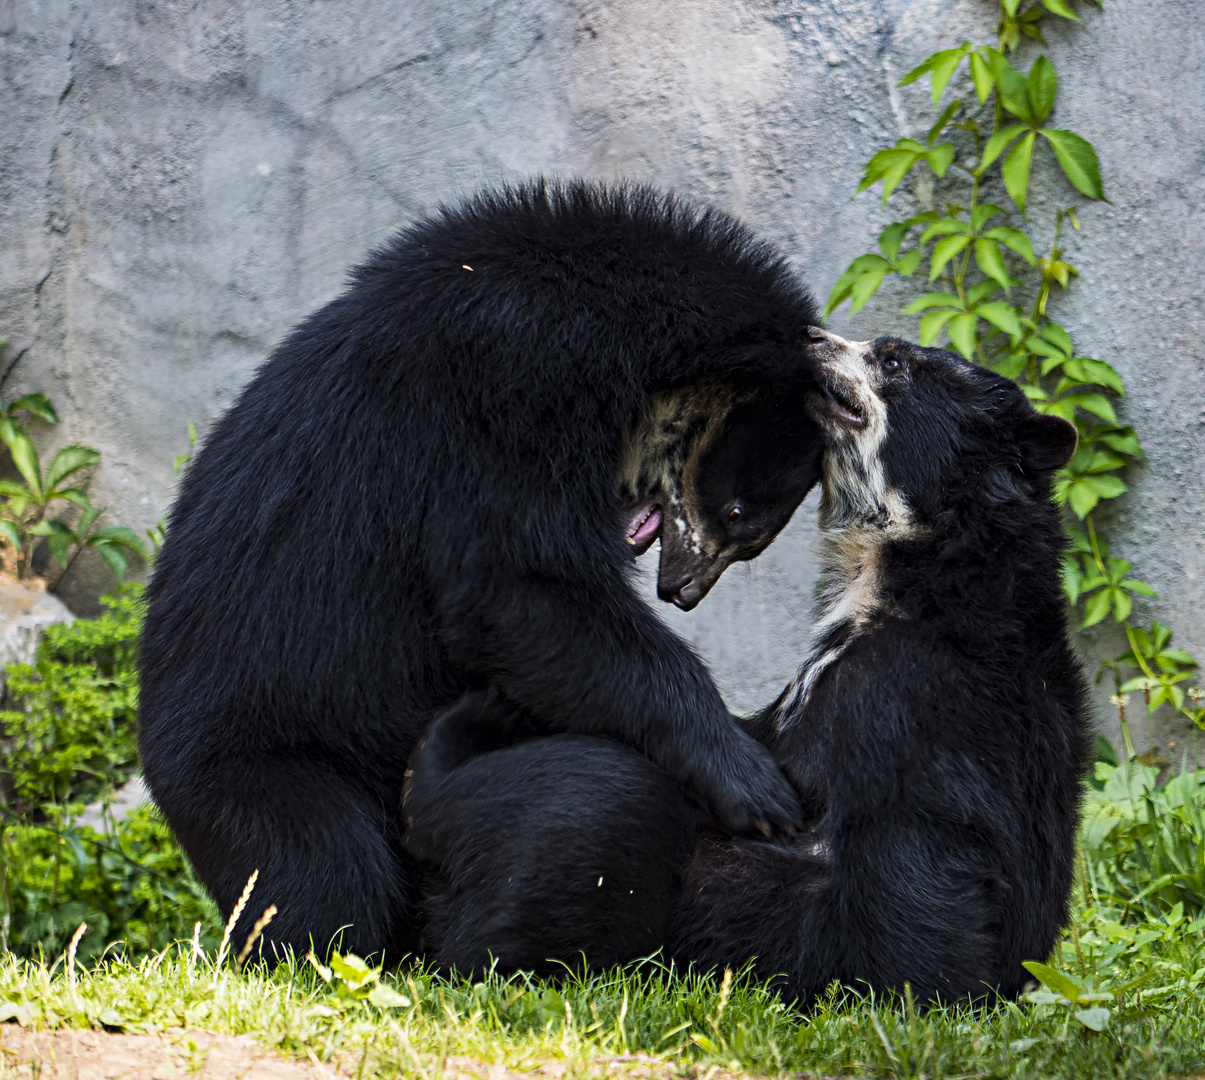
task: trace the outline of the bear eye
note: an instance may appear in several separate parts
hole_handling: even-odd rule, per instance
[[[881,361],[881,366],[884,371],[891,372],[898,371],[901,366],[901,362],[897,355],[889,354]]]
[[[728,511],[727,519],[729,524],[734,524],[739,521],[743,513],[742,509],[739,505],[735,505]]]

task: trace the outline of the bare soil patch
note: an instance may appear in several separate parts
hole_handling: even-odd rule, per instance
[[[5,1080],[187,1080],[341,1080],[356,1074],[355,1062],[339,1065],[285,1058],[260,1045],[252,1036],[219,1035],[198,1031],[171,1031],[156,1035],[127,1034],[85,1030],[29,1031],[15,1024],[0,1024],[0,1076]],[[550,1062],[527,1071],[518,1071],[460,1056],[448,1056],[441,1070],[444,1080],[559,1080],[567,1070],[563,1062]],[[585,1072],[609,1080],[680,1080],[685,1074],[662,1061],[636,1054],[597,1059]],[[742,1080],[725,1071],[710,1069],[695,1080]]]
[[[337,1069],[317,1063],[285,1059],[266,1049],[249,1036],[228,1036],[197,1032],[142,1035],[73,1030],[30,1032],[14,1024],[0,1025],[0,1044],[6,1077],[33,1080],[173,1080],[192,1076],[212,1080],[335,1080]]]

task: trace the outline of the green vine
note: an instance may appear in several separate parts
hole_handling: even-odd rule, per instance
[[[878,237],[879,251],[858,256],[834,284],[825,311],[826,317],[848,299],[854,314],[866,305],[888,276],[913,277],[927,262],[929,290],[908,304],[903,313],[918,316],[920,344],[933,345],[943,334],[960,354],[1018,381],[1038,410],[1064,417],[1078,427],[1079,445],[1069,465],[1056,477],[1055,498],[1065,510],[1070,549],[1064,564],[1064,587],[1085,628],[1111,618],[1125,633],[1129,649],[1100,667],[1113,675],[1126,748],[1132,748],[1125,710],[1125,694],[1142,691],[1148,717],[1165,704],[1193,722],[1195,731],[1205,725],[1200,692],[1185,687],[1199,666],[1189,653],[1171,647],[1171,629],[1154,620],[1145,628],[1132,622],[1133,596],[1157,597],[1150,584],[1131,576],[1132,563],[1112,556],[1095,517],[1100,505],[1127,492],[1125,473],[1146,458],[1134,429],[1118,420],[1114,402],[1126,396],[1122,380],[1112,364],[1077,353],[1070,333],[1048,315],[1048,305],[1078,274],[1061,247],[1064,225],[1081,228],[1075,205],[1057,210],[1046,253],[1038,255],[1026,217],[1026,201],[1034,162],[1051,155],[1067,182],[1088,200],[1106,200],[1098,158],[1090,142],[1074,132],[1049,126],[1060,84],[1049,57],[1039,54],[1026,73],[1013,65],[1023,36],[1045,45],[1041,25],[1049,17],[1080,21],[1066,0],[999,0],[995,44],[963,44],[932,54],[900,81],[904,86],[928,77],[934,110],[949,97],[923,141],[907,138],[876,152],[866,165],[859,192],[881,183],[884,206],[913,169],[926,168],[949,190],[961,184],[964,202],[953,201],[888,225]],[[985,192],[1007,195],[1013,211],[984,198]],[[1033,298],[1028,304],[1013,299],[1015,288]]]

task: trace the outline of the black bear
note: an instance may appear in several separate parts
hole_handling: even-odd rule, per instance
[[[531,739],[540,729],[497,693],[470,692],[435,722],[412,759],[405,791],[406,848],[413,856],[442,868],[431,885],[421,951],[442,969],[472,970],[491,953],[506,967],[523,966],[551,974],[584,958],[597,967],[657,950],[666,939],[681,872],[705,816],[653,762],[620,743],[592,736],[567,734]],[[728,411],[711,407],[691,410],[715,418],[680,467],[664,479],[659,592],[683,608],[693,607],[718,576],[717,563],[759,552],[779,532],[819,477],[820,427],[805,413],[803,393],[774,386],[747,393]],[[650,414],[661,419],[642,429],[641,439],[669,428],[666,403],[656,400]],[[444,886],[448,880],[490,881],[496,888],[458,894]],[[614,831],[610,814],[617,801],[636,828]],[[513,843],[541,855],[529,863],[515,860]]]
[[[736,967],[754,957],[758,975],[781,976],[784,993],[807,1003],[835,980],[862,990],[911,991],[925,1001],[1017,995],[1028,977],[1021,961],[1046,958],[1067,918],[1082,776],[1088,760],[1086,685],[1067,638],[1059,569],[1063,542],[1050,476],[1070,458],[1076,439],[1071,424],[1036,413],[1016,384],[945,352],[891,339],[856,344],[813,329],[819,386],[809,408],[825,432],[821,526],[822,583],[812,644],[795,680],[749,727],[775,754],[801,794],[811,827],[786,846],[703,833],[692,855],[683,855],[683,798],[629,760],[624,790],[612,787],[623,751],[582,737],[570,755],[539,739],[465,763],[489,772],[491,802],[539,770],[541,744],[593,799],[589,828],[569,840],[583,869],[601,852],[614,879],[627,882],[645,862],[658,868],[639,910],[663,914],[667,954],[680,962]],[[500,956],[504,966],[547,969],[547,959],[574,960],[540,949],[538,927],[517,923],[514,913],[557,909],[556,882],[541,877],[542,866],[562,867],[563,854],[543,849],[543,833],[535,823],[494,835],[486,813],[444,841],[470,851],[494,848],[488,865],[443,860],[444,886],[434,897],[431,952],[469,970]],[[557,931],[611,918],[621,898],[580,889],[559,906]],[[443,918],[449,907],[485,912],[519,872],[532,882],[533,904],[514,894],[494,925]],[[602,941],[592,943],[600,958],[626,958]],[[449,809],[435,799],[426,810],[437,821]],[[472,718],[453,709],[449,722],[463,727]],[[416,771],[410,785],[432,785]],[[439,781],[455,791],[455,772]],[[440,719],[428,739],[443,738]]]
[[[479,196],[410,227],[353,273],[348,290],[295,328],[215,427],[187,473],[152,580],[141,654],[141,750],[149,787],[206,886],[227,914],[254,869],[259,883],[235,935],[271,902],[278,908],[266,944],[323,949],[341,929],[343,947],[364,955],[410,951],[418,935],[419,869],[401,845],[400,800],[406,762],[430,719],[468,689],[494,684],[532,715],[573,730],[613,735],[648,754],[733,833],[792,829],[799,816],[798,800],[768,751],[733,722],[701,660],[659,621],[631,587],[631,554],[663,531],[657,483],[682,492],[678,469],[707,441],[715,420],[760,380],[796,385],[806,372],[806,330],[815,304],[779,256],[723,212],[696,210],[648,188],[538,183]],[[670,403],[672,437],[641,437],[654,400]],[[700,578],[753,549],[693,553]]]

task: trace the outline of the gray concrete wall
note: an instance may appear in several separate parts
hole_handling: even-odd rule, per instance
[[[149,527],[172,498],[171,458],[184,448],[189,419],[204,431],[292,323],[338,291],[346,268],[400,224],[481,184],[538,173],[646,179],[732,209],[779,242],[820,295],[888,220],[872,192],[853,198],[862,162],[880,146],[927,129],[927,90],[895,88],[899,77],[936,46],[989,35],[995,5],[984,0],[577,0],[0,0],[0,334],[9,339],[2,395],[46,388],[64,418],[43,442],[85,441],[105,452],[92,492],[119,522]],[[1113,1],[1103,13],[1085,4],[1083,26],[1055,26],[1050,37],[1063,88],[1056,120],[1096,142],[1113,205],[1082,207],[1083,230],[1069,245],[1083,276],[1057,310],[1087,353],[1113,361],[1131,388],[1124,415],[1139,428],[1152,460],[1108,520],[1116,546],[1161,593],[1150,609],[1174,627],[1180,644],[1205,657],[1205,576],[1200,479],[1205,470],[1205,317],[1198,296],[1205,266],[1205,6],[1195,0]],[[734,707],[755,708],[783,685],[802,649],[812,584],[810,504],[755,567],[731,572],[697,613],[668,617],[708,655]],[[858,335],[915,329],[888,296],[853,320],[839,313],[833,328]],[[1040,185],[1032,210],[1038,224],[1074,194],[1058,182]],[[100,576],[86,566],[64,592],[81,609]],[[921,204],[942,194],[923,184],[911,193]]]

